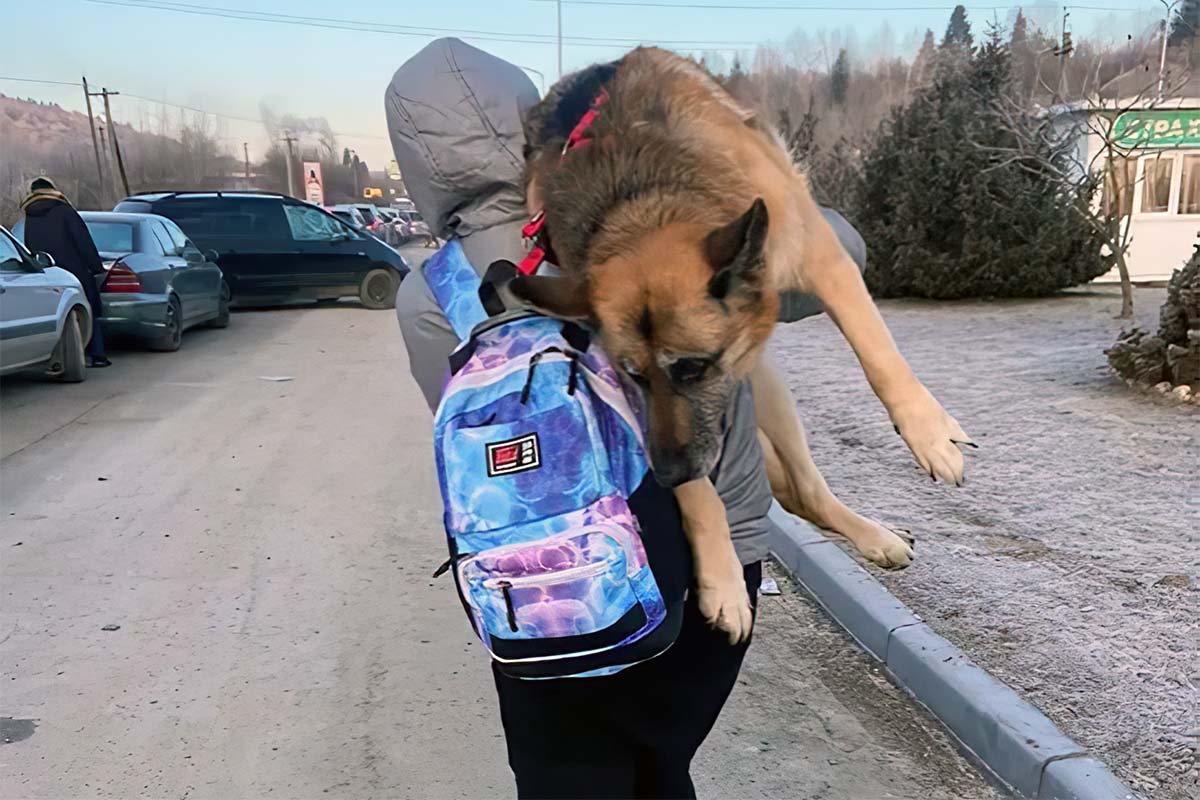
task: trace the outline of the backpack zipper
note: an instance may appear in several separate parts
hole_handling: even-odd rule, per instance
[[[591,577],[602,574],[611,568],[611,564],[607,561],[599,561],[559,571],[501,579],[486,579],[483,583],[484,587],[490,589],[501,589],[505,591],[509,589],[533,585],[539,586],[552,585],[586,577]]]
[[[501,589],[506,607],[508,624],[512,631],[517,632],[518,628],[516,620],[515,609],[511,594],[512,584],[506,580],[501,580],[496,583],[496,587]]]

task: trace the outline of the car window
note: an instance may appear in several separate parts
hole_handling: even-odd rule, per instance
[[[13,242],[9,239],[7,235],[0,233],[0,271],[7,272],[23,272],[27,271],[26,263],[23,255]]]
[[[168,221],[162,223],[168,234],[175,248],[181,253],[189,248],[189,243],[186,236],[183,233],[174,223]]]
[[[346,239],[347,235],[334,218],[315,208],[299,205],[285,204],[284,209],[293,239],[297,241],[336,241]]]
[[[223,245],[234,244],[243,247],[250,245],[259,250],[288,243],[291,239],[289,227],[279,200],[271,198],[215,198],[177,199],[156,204],[155,212],[173,220],[191,240],[200,247],[213,247],[220,250]]]
[[[133,223],[84,220],[89,232],[98,251],[113,253],[129,253],[134,252],[134,229]]]
[[[357,206],[356,208],[363,217],[368,223],[372,223],[376,221],[378,217],[373,207],[369,206]]]
[[[175,244],[163,223],[157,220],[153,220],[149,226],[161,247],[164,254],[170,256],[178,256],[180,254]]]

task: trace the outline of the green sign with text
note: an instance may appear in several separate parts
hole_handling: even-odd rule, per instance
[[[1165,148],[1200,147],[1200,111],[1190,110],[1157,110],[1153,111],[1132,111],[1121,114],[1114,123],[1112,135],[1117,146],[1125,148]]]

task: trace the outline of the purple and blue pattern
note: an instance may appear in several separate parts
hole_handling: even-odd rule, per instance
[[[639,630],[602,646],[613,654],[603,667],[587,675],[612,673],[633,662],[620,660],[621,648],[654,632],[668,612],[647,559],[639,526],[626,501],[647,476],[648,464],[642,446],[643,411],[639,393],[626,384],[597,347],[575,352],[562,335],[562,322],[540,316],[513,320],[476,334],[471,356],[449,380],[435,417],[434,447],[445,508],[445,525],[456,560],[458,584],[481,638],[499,661],[493,643],[498,640],[556,640],[556,651],[528,659],[534,661],[592,655],[596,647],[585,652],[562,652],[562,638],[622,630],[614,625],[640,606],[646,618]],[[465,340],[484,315],[477,296],[478,278],[455,242],[425,264],[425,275],[457,333]],[[496,470],[492,448],[537,436],[537,460],[516,470]]]

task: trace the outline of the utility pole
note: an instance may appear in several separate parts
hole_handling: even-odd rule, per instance
[[[1067,92],[1069,85],[1067,70],[1067,59],[1073,51],[1073,45],[1068,27],[1069,10],[1064,6],[1062,26],[1062,37],[1058,48],[1055,52],[1060,61],[1060,73],[1057,92],[1060,99],[1064,101],[1067,99]]]
[[[1163,95],[1166,61],[1168,42],[1168,35],[1170,15],[1172,10],[1179,0],[1168,4],[1166,0],[1160,0],[1164,6],[1164,17],[1162,23],[1160,60],[1158,72],[1156,99],[1157,102],[1161,103],[1163,99]]]
[[[94,150],[98,178],[97,199],[101,205],[105,205],[104,200],[106,193],[104,189],[104,177],[100,157],[100,149],[93,114],[91,102],[91,96],[85,75],[82,80],[91,134]]]
[[[104,97],[105,115],[108,129],[119,171],[121,186],[117,187],[119,192],[123,187],[124,196],[129,196],[130,190],[120,150],[119,142],[117,136],[117,131],[112,119],[109,97],[119,95],[119,92],[109,92],[106,87],[102,87],[102,91],[94,94]]]
[[[244,156],[244,175],[247,186],[245,188],[250,188],[249,182],[250,180],[250,162],[248,152],[248,142],[243,142]]]
[[[557,69],[558,79],[561,79],[563,75],[562,58],[562,0],[556,0],[557,18]]]
[[[295,178],[293,144],[298,140],[290,135],[290,131],[285,131],[281,141],[286,142],[286,161],[287,165],[288,193],[291,197],[296,197],[295,186]]]
[[[103,123],[98,123],[98,131],[100,147],[103,159],[104,168],[102,172],[101,186],[100,188],[102,201],[104,205],[108,205],[108,197],[111,186],[108,181],[104,176],[112,177],[112,170],[108,147],[105,137],[105,127]]]

